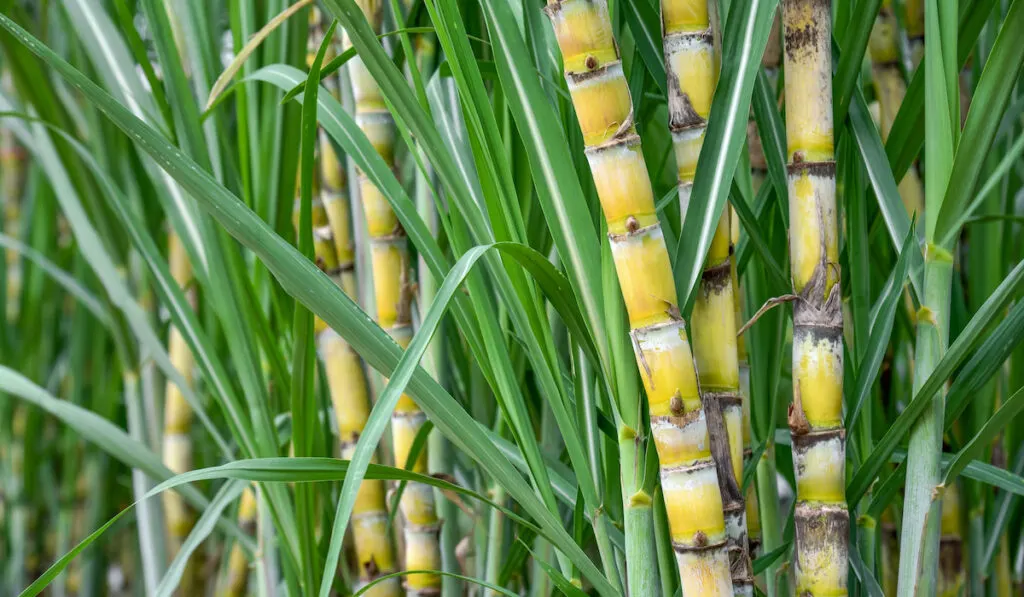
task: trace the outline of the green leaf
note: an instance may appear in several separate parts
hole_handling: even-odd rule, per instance
[[[1001,313],[1006,303],[1015,295],[1017,287],[1024,278],[1024,262],[1021,262],[1004,280],[974,316],[949,348],[927,380],[877,443],[847,486],[847,500],[852,510],[873,482],[882,467],[889,459],[898,444],[909,431],[918,418],[931,403],[931,399],[918,399],[922,397],[934,397],[972,349],[981,333],[996,316]]]
[[[867,351],[859,365],[853,393],[846,401],[849,406],[845,419],[846,428],[853,429],[864,402],[869,399],[872,386],[880,373],[882,361],[889,344],[895,315],[900,303],[912,253],[918,251],[916,244],[917,236],[912,226],[907,234],[893,270],[888,278],[872,311],[868,327],[871,331],[867,343]]]
[[[756,576],[762,573],[770,567],[790,550],[792,546],[792,542],[786,542],[770,552],[755,559],[752,563],[753,574]]]
[[[1024,407],[1024,387],[1016,391],[992,416],[971,439],[968,443],[959,450],[946,468],[943,478],[943,485],[948,486],[954,482],[956,478],[974,458],[982,454],[985,449],[991,445],[993,440],[1005,426],[1013,422]]]
[[[660,16],[648,0],[633,0],[618,3],[617,7],[622,11],[639,53],[654,82],[662,93],[666,93],[666,74],[665,70]]]
[[[194,490],[187,484],[205,480],[226,479],[278,484],[283,483],[305,483],[344,480],[349,469],[349,462],[331,458],[308,458],[266,458],[235,461],[224,465],[191,471],[174,476],[154,487],[134,503],[121,511],[85,538],[48,568],[40,577],[21,593],[21,597],[33,597],[43,591],[52,580],[65,570],[72,560],[104,534],[114,524],[139,504],[167,490],[176,489],[185,496]],[[449,491],[468,496],[501,510],[506,515],[522,524],[529,524],[513,512],[504,509],[477,493],[440,479],[382,465],[372,464],[367,469],[365,478],[376,480],[403,480],[431,485],[445,491]],[[235,527],[239,539],[246,541],[249,550],[255,549],[251,538]],[[9,370],[0,367],[0,375]]]
[[[31,125],[31,129],[19,126],[11,126],[26,146],[35,155],[44,171],[78,244],[78,248],[100,281],[110,300],[118,309],[139,342],[167,378],[177,385],[185,399],[193,409],[200,421],[216,442],[224,455],[231,455],[230,448],[208,416],[204,406],[180,373],[172,363],[162,342],[150,325],[148,316],[131,294],[96,229],[92,224],[48,133],[44,124],[36,122]],[[0,111],[11,111],[6,98],[0,95]],[[129,367],[138,370],[142,363],[125,363]]]
[[[1020,35],[1024,28],[1024,0],[1014,0],[1007,12],[974,92],[971,105],[953,161],[948,185],[938,213],[931,238],[940,239],[955,233],[952,226],[965,210],[966,203],[971,199],[984,162],[987,157],[1012,92],[1015,88],[1024,60],[1024,36]],[[929,156],[929,167],[925,173],[932,169],[932,158]]]
[[[894,248],[899,247],[911,228],[910,219],[900,196],[897,183],[889,166],[879,134],[871,118],[863,93],[857,90],[854,95],[850,110],[850,127],[855,139],[874,191],[883,220]],[[914,250],[910,256],[909,269],[912,286],[918,297],[923,296],[923,256],[920,250]]]
[[[1018,301],[1008,315],[985,340],[968,362],[964,365],[951,385],[946,400],[945,429],[951,429],[981,389],[996,373],[1000,371],[1013,351],[1024,339],[1024,301]]]
[[[475,264],[491,249],[501,249],[506,245],[486,245],[476,247],[465,253],[454,266],[436,293],[434,301],[421,322],[419,329],[390,377],[387,385],[377,400],[357,442],[349,470],[342,487],[336,510],[328,554],[320,587],[321,597],[329,595],[333,579],[333,572],[337,567],[344,536],[364,473],[367,469],[399,399],[404,392],[419,364],[449,304]]]

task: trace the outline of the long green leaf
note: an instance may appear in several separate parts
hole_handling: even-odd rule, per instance
[[[1024,36],[1020,35],[1024,28],[1024,0],[1014,0],[1006,14],[973,95],[972,101],[954,159],[948,185],[936,220],[933,238],[942,239],[953,231],[951,227],[965,209],[965,204],[971,198],[1004,112],[1024,62]]]
[[[864,461],[847,487],[847,500],[851,508],[855,507],[873,482],[880,469],[889,459],[898,444],[909,431],[918,418],[931,403],[928,399],[918,400],[922,396],[935,397],[946,381],[963,361],[976,343],[981,332],[1001,312],[1005,305],[1015,294],[1018,286],[1024,278],[1024,262],[1021,262],[1006,278],[978,311],[949,348],[930,376],[905,409],[895,420]]]

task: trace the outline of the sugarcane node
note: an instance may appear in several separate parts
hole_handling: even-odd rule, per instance
[[[701,291],[705,293],[706,296],[712,293],[716,294],[731,284],[731,263],[728,258],[724,262],[707,268],[703,270],[701,275],[702,283],[700,286]]]
[[[787,164],[787,174],[790,176],[805,175],[826,178],[834,178],[836,171],[836,166],[835,161],[830,160],[822,161],[805,161],[805,156],[803,151],[796,151],[793,155],[792,163]]]
[[[633,215],[629,215],[625,221],[625,227],[628,233],[634,233],[638,231],[640,227],[638,219]]]

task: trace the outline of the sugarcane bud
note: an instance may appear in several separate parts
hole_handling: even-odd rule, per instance
[[[802,409],[796,401],[788,406],[788,424],[793,435],[804,435],[810,432],[810,425]]]
[[[646,492],[641,490],[629,497],[629,506],[634,507],[650,507],[652,503],[651,495]]]
[[[592,70],[598,67],[598,61],[596,57],[592,55],[588,55],[585,60],[585,65],[588,70]]]
[[[678,390],[675,395],[670,399],[670,409],[673,415],[677,416],[681,416],[685,413],[685,409],[683,401],[681,396]]]
[[[638,219],[635,216],[631,215],[627,217],[625,224],[627,232],[632,233],[636,232],[640,227]]]
[[[364,569],[368,578],[374,578],[380,573],[380,569],[378,565],[374,556],[371,556],[369,560],[364,564]]]
[[[694,536],[694,545],[699,548],[707,545],[708,541],[707,534],[702,530],[698,530]]]

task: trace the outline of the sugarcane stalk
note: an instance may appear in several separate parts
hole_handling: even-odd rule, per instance
[[[749,447],[749,403],[745,407],[741,387],[736,319],[738,306],[735,300],[730,212],[723,209],[707,256],[692,314],[693,347],[701,399],[708,417],[708,427],[723,502],[734,595],[753,595],[753,583],[747,532],[747,509],[739,481],[742,477],[745,448]],[[718,75],[718,52],[716,46],[717,4],[706,0],[662,0],[662,20],[668,87],[669,122],[677,163],[681,214],[686,214]],[[756,509],[756,493],[752,506]]]
[[[164,411],[163,456],[166,466],[177,475],[193,469],[193,447],[190,435],[192,426],[193,412],[178,385],[168,380],[166,385]],[[196,514],[177,491],[165,491],[162,496],[167,529],[168,556],[173,559],[189,535],[196,520]],[[185,248],[176,233],[170,232],[169,237],[169,265],[173,279],[185,291],[189,301],[195,307],[195,291],[189,288],[193,278],[193,272]],[[175,326],[171,326],[168,339],[168,351],[171,362],[189,385],[193,381],[194,358],[184,338]],[[201,566],[195,554],[190,560],[181,578],[179,590],[182,595],[192,595],[202,586]]]
[[[413,286],[409,278],[410,267],[405,232],[383,194],[363,173],[359,173],[359,193],[366,222],[377,320],[380,326],[404,349],[412,338],[411,304]],[[403,520],[403,534],[405,549],[404,566],[410,570],[436,570],[442,568],[439,543],[441,523],[436,514],[434,492],[430,486],[419,483],[407,483],[399,505]],[[395,124],[378,87],[363,63],[356,57],[349,64],[355,107],[355,120],[385,162],[394,167]],[[403,393],[392,416],[392,433],[395,463],[400,467],[405,467],[416,436],[426,421],[426,416],[410,396]],[[441,576],[434,574],[415,574],[406,578],[404,583],[407,595],[434,595],[440,590]],[[381,31],[382,5],[374,0],[362,0],[358,3],[374,31]],[[411,466],[411,471],[426,474],[429,449],[425,447]]]
[[[249,561],[242,546],[237,541],[232,547],[229,556],[227,578],[224,587],[218,594],[222,597],[243,597],[247,593],[249,581]],[[257,502],[255,489],[251,486],[244,489],[241,498],[237,516],[239,527],[247,534],[255,536],[257,529]]]
[[[708,421],[699,393],[690,345],[679,309],[668,253],[655,209],[652,189],[633,119],[631,98],[613,34],[605,0],[549,0],[546,8],[562,54],[565,77],[581,129],[588,160],[607,225],[611,250],[628,316],[635,355],[647,396],[652,433],[660,460],[660,475],[671,535],[684,595],[732,595],[725,521],[717,472],[708,441]],[[628,429],[619,432],[622,439],[634,439],[639,432]]]
[[[940,533],[940,512],[943,489],[940,485],[940,461],[944,404],[943,390],[936,396],[917,396],[918,392],[937,365],[948,344],[950,299],[953,268],[952,254],[930,243],[925,249],[924,294],[922,305],[917,314],[917,330],[913,387],[915,400],[931,400],[931,405],[912,428],[908,450],[908,465],[901,540],[898,595],[937,594],[936,582]]]
[[[792,354],[793,401],[788,415],[797,485],[795,513],[795,557],[796,591],[797,595],[847,595],[849,515],[845,501],[845,432],[842,421],[843,354],[843,328],[839,270],[831,76],[831,0],[783,0],[782,7],[785,48],[785,84],[792,277],[798,300],[794,302]]]
[[[348,198],[346,172],[343,157],[338,154],[325,133],[320,130],[318,158],[319,194],[313,205],[314,247],[317,263],[354,301],[358,297],[355,270],[355,251],[352,237],[351,206]],[[316,340],[320,356],[324,364],[330,397],[338,427],[340,458],[351,459],[359,437],[365,427],[371,409],[366,374],[359,356],[344,339],[318,317],[315,321]],[[364,480],[360,485],[352,515],[352,533],[356,564],[357,589],[397,569],[395,551],[388,531],[385,483],[381,480]],[[375,586],[372,595],[394,597],[401,594],[399,580],[391,579]],[[331,79],[333,93],[338,93],[337,80]]]

